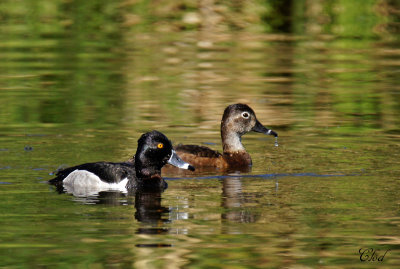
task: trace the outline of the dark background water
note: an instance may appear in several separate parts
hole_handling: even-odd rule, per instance
[[[399,158],[400,148],[400,6],[398,1],[382,0],[347,1],[149,1],[57,1],[2,0],[0,8],[0,267],[47,267],[224,268],[308,267],[333,268],[396,268],[400,262]],[[279,147],[275,147],[273,138],[254,133],[243,136],[243,142],[253,159],[253,169],[247,173],[229,174],[207,171],[194,174],[164,170],[169,186],[163,194],[128,197],[118,193],[104,193],[98,196],[82,197],[58,193],[45,183],[57,168],[92,161],[123,161],[134,155],[140,134],[153,129],[161,130],[175,143],[204,144],[221,151],[219,126],[223,110],[228,104],[245,102],[254,109],[259,120],[279,133]],[[360,262],[359,248],[374,248],[381,256],[388,250],[383,261]]]

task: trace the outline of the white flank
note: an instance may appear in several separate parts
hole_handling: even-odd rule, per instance
[[[75,196],[88,196],[95,195],[102,191],[120,191],[126,193],[127,191],[126,186],[128,181],[127,177],[118,183],[108,183],[101,180],[98,176],[93,173],[89,172],[85,170],[75,170],[68,175],[63,181],[63,185],[65,189],[68,193],[72,193]]]

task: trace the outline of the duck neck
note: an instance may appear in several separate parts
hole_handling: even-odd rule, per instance
[[[161,167],[151,165],[141,160],[140,156],[135,156],[135,163],[134,161],[136,176],[139,182],[140,181],[150,180],[154,179],[161,178]]]
[[[253,163],[250,156],[246,151],[244,147],[241,142],[241,136],[238,134],[233,132],[229,133],[222,132],[223,154],[224,158],[229,166],[236,167],[247,167]]]
[[[136,175],[137,181],[135,184],[136,185],[135,187],[142,190],[162,190],[166,188],[166,184],[162,177],[161,176],[161,169],[156,168],[152,167],[145,167],[138,164],[135,164]]]
[[[241,153],[246,152],[245,148],[241,142],[241,137],[238,133],[226,130],[229,128],[225,128],[225,125],[221,125],[221,135],[223,147],[223,152],[232,154],[233,153]]]
[[[135,168],[136,172],[136,176],[138,180],[149,180],[154,179],[161,178],[161,171],[157,169],[158,170],[154,170],[154,168],[150,167],[152,168],[138,167],[136,166]]]

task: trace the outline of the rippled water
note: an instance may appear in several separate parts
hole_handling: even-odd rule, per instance
[[[29,1],[32,13],[8,0],[0,8],[0,107],[0,267],[47,267],[224,268],[310,267],[331,268],[396,268],[400,262],[400,213],[399,209],[400,143],[400,56],[397,20],[388,15],[356,25],[349,35],[343,10],[336,9],[338,20],[324,25],[330,30],[318,30],[320,24],[310,21],[303,26],[311,32],[297,33],[264,33],[252,30],[209,28],[178,30],[179,25],[156,22],[150,28],[131,27],[126,23],[137,20],[121,9],[128,3],[122,0],[116,14],[113,5],[104,7],[98,20],[74,15],[72,2],[43,1],[41,9]],[[139,194],[132,197],[110,192],[88,197],[59,194],[46,183],[57,168],[93,161],[124,161],[135,153],[137,140],[142,133],[154,129],[162,131],[175,143],[201,144],[222,151],[218,126],[225,106],[239,102],[247,103],[253,108],[261,122],[279,133],[279,146],[275,147],[273,137],[251,132],[243,137],[243,143],[254,161],[250,172],[228,173],[207,170],[194,173],[174,170],[163,170],[169,186],[162,194]],[[360,261],[359,249],[373,248],[383,261]]]

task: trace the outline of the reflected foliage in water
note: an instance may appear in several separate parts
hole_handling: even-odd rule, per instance
[[[261,4],[244,1],[229,5],[217,16],[213,4],[205,14],[194,5],[172,1],[162,8],[143,1],[136,4],[122,1],[110,3],[99,3],[90,0],[81,5],[73,1],[26,1],[27,6],[5,0],[1,7],[3,11],[1,67],[2,106],[1,121],[19,123],[69,123],[91,125],[107,124],[118,125],[140,121],[158,122],[165,125],[172,124],[202,123],[214,120],[221,110],[220,105],[240,100],[257,103],[272,120],[282,113],[289,113],[287,122],[273,121],[274,125],[316,124],[322,121],[334,125],[344,121],[346,125],[364,125],[368,129],[383,125],[390,130],[398,125],[399,102],[396,92],[391,86],[398,84],[398,35],[392,33],[399,21],[394,12],[398,7],[390,1],[371,1],[367,3],[331,1],[309,5],[304,1],[285,1]],[[198,31],[181,31],[188,22],[184,16],[198,12]],[[223,27],[236,25],[238,31],[229,31]],[[254,15],[253,21],[248,21],[247,12]],[[242,14],[237,21],[233,19],[235,13]],[[176,17],[169,17],[171,11],[176,11]],[[207,20],[208,16],[216,16],[216,20]],[[177,29],[162,28],[176,25]],[[280,33],[266,35],[261,32]],[[263,25],[261,29],[250,26]]]
[[[171,267],[219,268],[316,266],[329,267],[395,268],[399,261],[399,190],[400,78],[399,2],[389,0],[341,1],[161,1],[120,1],[2,0],[0,8],[0,266],[53,267],[115,266],[144,268]],[[254,133],[243,136],[243,142],[253,159],[253,169],[245,173],[163,171],[170,187],[163,193],[124,195],[116,192],[84,197],[61,194],[45,183],[57,168],[95,161],[125,161],[134,155],[139,134],[154,129],[162,131],[175,143],[204,145],[222,151],[219,130],[223,110],[229,103],[249,103],[261,122],[279,133],[279,147],[275,147],[273,138]],[[390,250],[382,263],[360,263],[358,250],[363,247]]]

